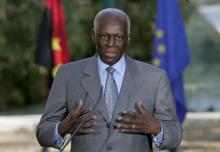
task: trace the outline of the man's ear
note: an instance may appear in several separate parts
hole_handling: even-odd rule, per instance
[[[91,37],[93,44],[95,41],[95,32],[93,28],[91,31]]]
[[[131,31],[128,35],[128,39],[127,44],[128,46],[130,44],[131,36]]]

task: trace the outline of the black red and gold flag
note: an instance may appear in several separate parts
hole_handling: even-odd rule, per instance
[[[37,39],[37,49],[35,55],[35,59],[37,63],[43,66],[44,66],[51,72],[52,76],[55,76],[55,74],[60,65],[61,65],[68,62],[69,60],[69,54],[67,41],[67,37],[65,29],[64,13],[64,9],[61,0],[45,0],[45,9],[42,20],[40,26]]]

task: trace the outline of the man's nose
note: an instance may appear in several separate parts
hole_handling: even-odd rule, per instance
[[[113,46],[115,42],[114,37],[113,35],[110,35],[108,39],[108,46]]]

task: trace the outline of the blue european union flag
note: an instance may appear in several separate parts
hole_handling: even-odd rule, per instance
[[[180,122],[182,123],[185,117],[186,111],[185,97],[184,93],[183,82],[183,72],[189,62],[190,58],[189,48],[184,28],[183,21],[180,11],[178,7],[177,0],[157,0],[157,11],[156,30],[154,42],[153,55],[152,63],[167,71],[168,76],[170,83],[174,99],[176,106],[177,114]]]

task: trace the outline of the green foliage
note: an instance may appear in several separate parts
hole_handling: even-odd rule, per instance
[[[34,64],[33,59],[33,54],[35,47],[36,31],[42,10],[37,1],[31,0],[25,2],[21,0],[13,1],[15,0],[2,0],[0,7],[0,59],[0,110],[4,110],[8,108],[14,108],[26,104],[30,104],[38,102],[42,100],[42,93],[41,89],[43,73],[40,73],[40,68]]]
[[[131,23],[131,42],[127,50],[128,54],[137,59],[145,62],[149,61],[151,56],[152,50],[152,42],[154,30],[155,10],[156,10],[155,6],[156,2],[155,0],[138,0],[134,1],[130,0],[129,1],[125,0],[121,0],[120,3],[121,9],[128,13],[130,17]]]
[[[96,0],[92,1],[80,1],[64,0],[65,15],[66,23],[68,34],[69,49],[71,54],[72,60],[72,61],[81,59],[92,55],[96,52],[91,41],[90,33],[93,26],[93,19],[95,15],[101,7],[101,5],[100,1]]]

